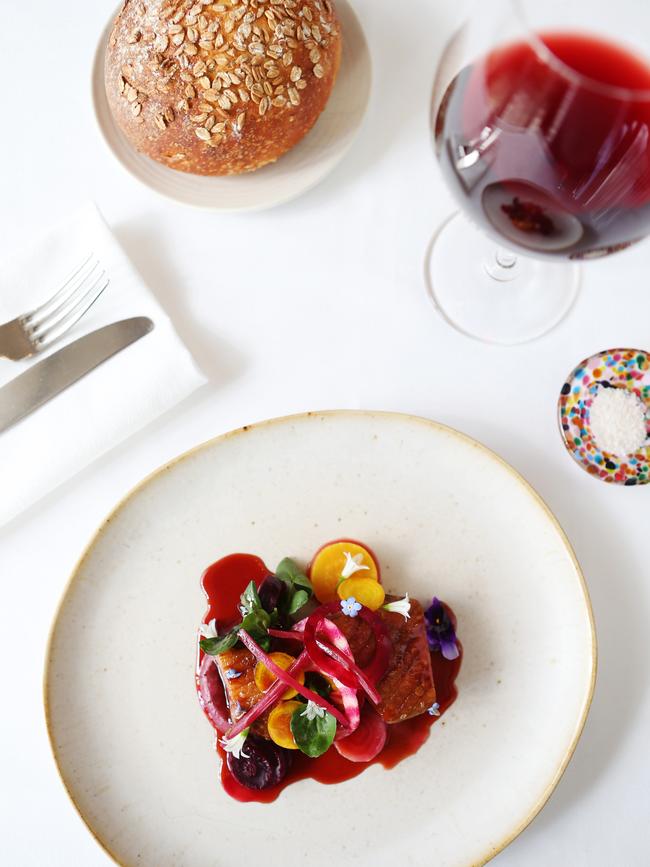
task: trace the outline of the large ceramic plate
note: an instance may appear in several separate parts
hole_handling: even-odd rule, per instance
[[[106,521],[88,547],[66,591],[52,633],[46,670],[45,699],[51,743],[64,783],[88,827],[114,859],[124,865],[227,867],[240,863],[332,865],[476,865],[487,861],[527,825],[550,795],[571,756],[585,720],[594,685],[595,641],[590,606],[582,575],[562,530],[538,496],[507,464],[473,440],[432,422],[400,415],[338,412],[282,419],[247,428],[209,442],[160,470],[135,489]],[[450,603],[457,614],[465,656],[458,682],[459,697],[419,753],[389,772],[376,765],[352,781],[332,787],[307,781],[291,786],[270,806],[231,801],[219,787],[213,734],[198,705],[193,680],[196,632],[206,604],[198,580],[204,566],[231,551],[256,552],[273,565],[285,554],[304,560],[322,543],[343,534],[365,540],[379,554],[388,588],[427,600],[434,592]]]
[[[121,164],[135,177],[154,191],[184,204],[221,212],[261,210],[287,202],[312,188],[326,177],[347,153],[362,123],[369,100],[371,84],[371,64],[369,51],[361,25],[347,0],[337,0],[337,11],[341,24],[343,43],[341,66],[335,87],[326,108],[309,134],[295,147],[275,163],[254,172],[232,177],[205,177],[175,171],[135,151],[115,123],[109,108],[104,85],[104,59],[114,15],[101,36],[95,58],[92,75],[92,97],[98,126],[109,148]]]

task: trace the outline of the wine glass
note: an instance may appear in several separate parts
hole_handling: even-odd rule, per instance
[[[535,339],[557,325],[571,309],[579,290],[581,260],[597,258],[626,248],[650,233],[650,18],[644,0],[620,0],[608,4],[582,0],[493,0],[480,3],[465,25],[454,36],[443,54],[434,86],[432,120],[436,153],[445,179],[464,212],[448,220],[434,236],[427,258],[428,287],[437,308],[454,327],[469,335],[492,343],[513,344]]]

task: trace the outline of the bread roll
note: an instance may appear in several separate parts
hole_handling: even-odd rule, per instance
[[[339,24],[331,0],[125,0],[111,33],[106,55],[105,78],[108,101],[116,123],[136,150],[174,169],[201,175],[229,175],[252,171],[278,159],[305,136],[322,112],[333,89],[340,62],[341,40]]]

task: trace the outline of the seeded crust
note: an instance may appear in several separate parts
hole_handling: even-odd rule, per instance
[[[325,107],[335,83],[341,56],[340,28],[331,0],[125,0],[111,32],[106,55],[105,78],[108,101],[115,121],[136,150],[174,169],[200,175],[229,175],[252,171],[274,161],[293,147],[308,133]]]

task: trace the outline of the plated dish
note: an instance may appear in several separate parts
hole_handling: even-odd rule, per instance
[[[427,420],[391,414],[334,411],[275,420],[223,436],[170,463],[137,487],[115,510],[91,542],[66,589],[52,632],[46,664],[45,704],[52,749],[64,783],[82,818],[106,850],[122,865],[233,865],[241,859],[244,828],[247,859],[283,863],[290,829],[292,851],[315,867],[328,867],[344,856],[363,867],[397,861],[429,867],[434,857],[440,867],[465,867],[488,861],[528,824],[551,794],[573,752],[587,714],[594,685],[595,640],[587,591],[571,548],[553,516],[519,474],[474,440]],[[324,542],[345,535],[370,547],[381,566],[381,584],[388,595],[420,600],[426,608],[434,593],[454,610],[464,651],[455,701],[433,725],[420,749],[388,771],[377,761],[353,778],[332,786],[308,778],[290,784],[271,803],[239,802],[222,789],[213,732],[197,700],[195,681],[197,629],[207,612],[198,581],[206,565],[233,552],[259,552],[273,569],[287,556],[302,566]],[[325,815],[327,828],[347,829],[338,834],[323,833]]]
[[[299,126],[306,135],[282,157],[274,120],[263,132],[277,145],[272,154],[263,143],[258,147],[256,134],[246,157],[260,164],[268,157],[279,157],[277,161],[251,172],[234,176],[208,176],[172,169],[135,148],[112,113],[106,93],[105,73],[107,52],[115,15],[112,16],[100,38],[93,67],[92,92],[95,114],[101,133],[113,154],[132,175],[158,193],[188,205],[224,212],[266,209],[287,202],[319,183],[332,171],[348,151],[361,124],[368,104],[371,82],[371,65],[368,47],[360,24],[347,0],[338,0],[336,7],[341,36],[340,64],[331,95],[325,93],[310,117],[303,119]],[[161,102],[155,90],[155,99],[145,99],[136,120],[150,109],[153,115],[149,119],[158,136],[171,148],[170,135],[180,125],[184,110],[172,105],[166,119],[165,112],[170,106]],[[117,88],[117,113],[140,103],[140,88],[121,73],[121,64],[110,84]],[[173,148],[164,151],[171,158],[184,153],[183,164],[189,169],[205,171],[211,167],[201,157],[202,151]],[[212,169],[227,170],[235,169],[236,153],[224,152]],[[200,128],[187,115],[197,145],[212,150],[203,139],[198,139],[193,127]],[[216,103],[220,111],[232,116],[236,124],[243,111],[227,110]],[[300,91],[300,105],[292,107],[304,113],[307,89]],[[265,122],[273,120],[274,112],[266,110],[261,117],[257,105],[258,119]],[[214,118],[214,124],[208,132],[212,141],[212,128],[226,120],[211,113],[206,118]],[[184,82],[185,86],[198,92],[194,82]],[[127,44],[124,48],[135,51],[139,43]],[[198,111],[190,116],[196,119],[207,112]],[[306,62],[302,73],[300,79],[306,82]],[[316,77],[316,82],[327,83],[329,79]],[[166,39],[181,35],[164,33]],[[249,133],[258,126],[257,122],[247,129]],[[243,121],[242,135],[248,121],[248,116]],[[120,78],[125,81],[123,94]],[[284,111],[276,106],[275,113]],[[217,73],[213,69],[211,82]],[[185,141],[185,131],[179,137]]]
[[[406,593],[403,597],[387,596],[381,582],[380,562],[368,546],[343,538],[319,548],[305,572],[292,558],[284,558],[272,573],[258,556],[232,553],[209,567],[201,580],[209,605],[199,633],[196,681],[200,704],[217,733],[216,745],[222,759],[221,777],[224,790],[239,801],[271,801],[288,785],[306,777],[330,784],[351,779],[376,760],[389,769],[417,751],[428,738],[430,725],[450,707],[456,696],[455,681],[462,658],[453,613],[435,596],[425,610]]]

